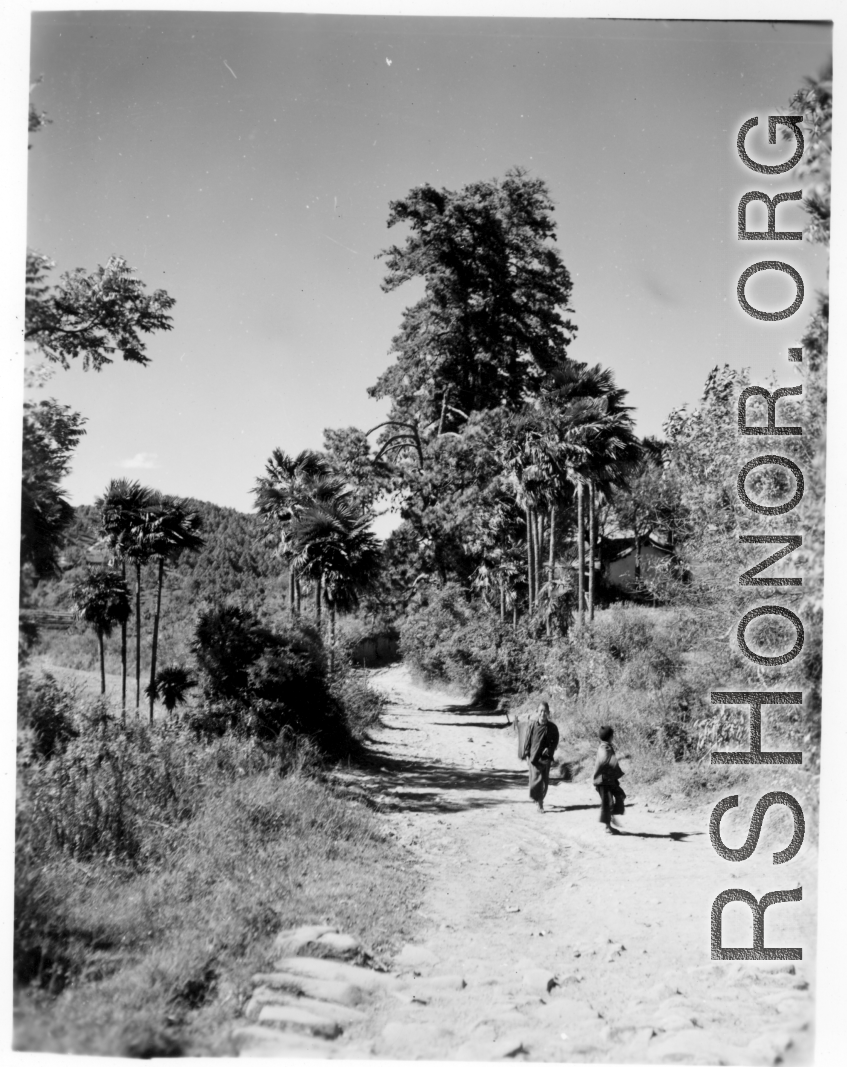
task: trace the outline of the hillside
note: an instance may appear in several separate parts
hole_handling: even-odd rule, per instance
[[[197,554],[187,554],[167,570],[163,592],[159,663],[182,662],[187,655],[197,612],[203,604],[223,600],[248,608],[270,623],[277,620],[286,612],[286,571],[267,546],[259,539],[259,517],[208,502],[190,499],[190,505],[201,517],[205,545]],[[108,566],[107,553],[98,546],[98,510],[92,505],[77,506],[62,557],[62,576],[39,582],[29,602],[34,609],[72,612],[70,590],[75,580],[90,567]],[[74,623],[69,633],[68,628],[42,628],[34,652],[59,665],[90,670],[97,669],[97,644],[93,633]],[[155,603],[156,567],[149,565],[142,570],[142,658],[147,663]],[[119,636],[114,635],[107,644],[107,671],[118,672]],[[130,641],[134,644],[135,618],[129,624]],[[127,576],[134,599],[134,573]]]

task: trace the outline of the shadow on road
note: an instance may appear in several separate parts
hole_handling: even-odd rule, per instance
[[[459,727],[465,729],[473,728],[474,729],[488,729],[501,730],[510,728],[511,723],[489,723],[475,722],[471,723],[463,722],[445,722],[439,721],[432,724],[439,726]]]
[[[634,837],[646,839],[657,839],[670,840],[679,843],[686,843],[688,838],[702,835],[705,831],[679,832],[670,832],[665,834],[659,833],[639,832],[623,830],[617,830],[615,836],[628,837]]]
[[[451,812],[498,805],[508,801],[493,794],[527,784],[527,773],[520,769],[514,771],[488,768],[477,768],[439,763],[431,764],[416,760],[385,755],[378,752],[368,752],[358,762],[359,768],[371,779],[369,783],[379,795],[382,804],[396,802],[408,811],[437,812]]]

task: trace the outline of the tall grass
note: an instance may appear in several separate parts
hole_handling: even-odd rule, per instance
[[[365,940],[378,953],[391,949],[409,932],[418,886],[399,846],[386,839],[372,811],[337,794],[326,775],[324,759],[310,741],[284,733],[271,742],[234,732],[201,740],[188,725],[162,723],[121,728],[97,702],[74,703],[71,734],[60,739],[48,757],[35,747],[31,725],[24,724],[19,755],[15,912],[16,1048],[139,1056],[229,1052],[226,1035],[249,991],[249,976],[264,966],[271,937],[280,927],[314,921],[335,923]]]

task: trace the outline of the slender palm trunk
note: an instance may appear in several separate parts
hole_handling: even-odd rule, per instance
[[[149,708],[149,722],[153,724],[155,695],[154,687],[156,674],[157,648],[161,605],[161,600],[164,572],[164,558],[160,558],[158,570],[157,593],[156,607],[154,618],[151,659],[150,689]]]
[[[136,698],[135,702],[136,706],[136,715],[139,716],[140,700],[141,651],[141,561],[135,563],[136,569]]]
[[[543,513],[536,511],[535,516],[536,531],[535,542],[536,547],[535,556],[535,576],[536,600],[540,600],[540,592],[543,586],[543,560],[544,528],[545,526]]]
[[[552,636],[552,610],[555,576],[554,572],[555,558],[554,552],[555,530],[555,523],[556,511],[555,504],[550,504],[549,550],[548,569],[549,569],[548,582],[548,600],[549,602],[546,623],[546,633],[548,637]]]
[[[330,604],[330,656],[329,661],[330,675],[334,674],[335,662],[336,626],[336,608],[334,600]]]
[[[585,556],[584,531],[583,482],[577,482],[577,529],[578,563],[577,602],[579,624],[582,625],[584,621],[584,600]]]
[[[499,580],[500,615],[500,622],[502,626],[505,622],[505,590],[502,575]]]
[[[97,633],[99,645],[100,666],[101,678],[101,695],[105,696],[106,689],[105,680],[105,663],[104,640],[104,635],[102,630],[98,628]]]
[[[295,595],[296,613],[299,617],[301,613],[301,588],[299,578],[295,577]]]
[[[315,612],[316,624],[318,631],[320,631],[322,614],[321,610],[322,582],[319,576],[315,581]]]
[[[641,539],[639,533],[636,531],[635,542],[635,549],[634,572],[635,582],[636,588],[639,588],[641,584]]]
[[[556,521],[556,507],[553,503],[550,510],[549,550],[549,579],[552,585],[555,579],[555,543]]]
[[[125,618],[121,624],[121,688],[122,710],[122,724],[126,723],[127,674],[127,622]],[[126,583],[127,571],[125,558],[122,562],[122,578]]]
[[[533,573],[534,575],[533,528],[532,515],[530,506],[526,504],[525,509],[526,533],[527,541],[527,570],[528,592],[528,611],[532,613],[534,602]]]
[[[512,628],[517,630],[518,618],[518,609],[516,601],[512,607]]]
[[[290,618],[293,620],[295,613],[295,579],[293,571],[289,568],[288,579],[288,591],[289,613]]]
[[[588,610],[589,622],[593,622],[594,616],[595,580],[595,552],[596,530],[596,498],[594,481],[588,484],[588,531],[589,541],[588,564]]]

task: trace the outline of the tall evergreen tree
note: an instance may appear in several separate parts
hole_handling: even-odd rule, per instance
[[[563,358],[576,328],[565,316],[573,285],[555,244],[556,228],[552,218],[553,204],[544,182],[515,167],[501,180],[475,182],[456,192],[425,185],[412,189],[405,198],[391,203],[388,225],[408,224],[410,230],[404,245],[393,245],[382,254],[389,268],[382,287],[387,293],[414,279],[424,280],[424,297],[404,311],[401,330],[391,345],[397,360],[369,391],[374,398],[392,397],[392,419],[411,420],[420,431],[433,426],[440,432],[459,429],[473,411],[502,406],[516,408],[539,392],[548,374]]]

